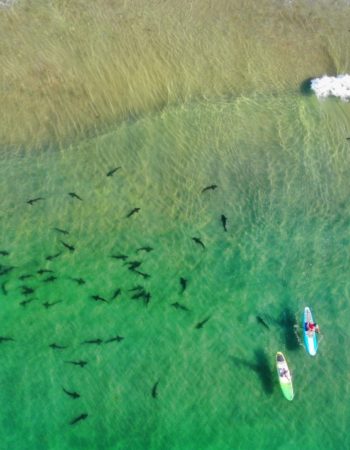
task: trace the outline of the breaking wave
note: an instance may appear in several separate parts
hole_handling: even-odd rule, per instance
[[[331,96],[338,97],[344,101],[350,101],[350,75],[344,74],[345,75],[331,76],[325,76],[311,80],[311,88],[316,94],[317,98],[325,98]]]

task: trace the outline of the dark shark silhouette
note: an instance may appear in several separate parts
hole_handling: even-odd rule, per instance
[[[206,187],[203,189],[202,188],[202,193],[203,193],[209,190],[215,190],[218,186],[214,184],[212,185],[210,185]]]
[[[82,342],[82,344],[92,344],[101,345],[103,342],[104,341],[99,338],[98,339],[88,340]]]
[[[180,309],[184,311],[190,311],[187,307],[177,302],[173,303],[170,305],[177,309]]]
[[[270,330],[270,328],[266,321],[260,316],[258,314],[256,317],[258,323],[265,327],[266,329]]]
[[[157,398],[158,394],[158,393],[157,389],[160,381],[159,379],[153,386],[152,389],[151,394],[153,398]]]
[[[86,361],[80,360],[78,361],[66,361],[64,362],[70,364],[74,365],[79,366],[82,368],[89,363]]]
[[[112,300],[113,300],[118,297],[121,293],[121,289],[119,287],[114,293],[111,299]]]
[[[133,270],[133,272],[141,276],[145,279],[147,279],[151,277],[151,275],[147,273],[136,270]]]
[[[181,293],[183,293],[185,290],[186,289],[188,280],[182,277],[180,277],[180,282],[182,289]]]
[[[25,274],[18,277],[18,279],[22,281],[29,278],[31,278],[34,276],[31,274]]]
[[[124,265],[128,265],[128,269],[133,271],[137,268],[141,266],[142,262],[138,261],[131,261],[124,263]]]
[[[69,231],[55,227],[53,229],[58,232],[62,234],[67,235],[69,234]]]
[[[40,269],[36,272],[41,275],[45,273],[51,273],[55,272],[53,270],[45,269]]]
[[[139,212],[140,210],[140,208],[135,208],[133,209],[128,213],[126,217],[128,218],[132,216],[134,214]]]
[[[29,295],[35,292],[35,289],[24,285],[25,286],[21,286],[23,296],[24,295]]]
[[[55,343],[53,343],[48,346],[53,349],[59,349],[57,350],[69,348],[66,346],[62,346]]]
[[[144,246],[144,247],[139,248],[136,250],[137,252],[141,251],[150,252],[155,249],[151,248],[153,247],[148,246]]]
[[[42,304],[46,309],[47,309],[54,306],[55,305],[62,302],[62,300],[60,300],[50,303],[46,301],[46,302]]]
[[[227,232],[227,219],[225,215],[221,215],[221,221],[225,232]]]
[[[42,281],[47,283],[55,281],[57,278],[58,277],[51,275],[53,276],[49,276],[49,277],[42,280]]]
[[[11,337],[6,337],[0,336],[0,344],[4,342],[13,341],[15,340]]]
[[[13,266],[0,266],[0,276],[6,275],[7,274],[11,272],[15,267]]]
[[[144,290],[143,286],[139,285],[138,285],[134,287],[130,289],[129,288],[129,292],[140,290]]]
[[[201,329],[210,318],[210,316],[206,318],[200,322],[195,325],[196,330],[197,329]]]
[[[40,200],[44,200],[44,198],[40,197],[32,199],[31,199],[26,202],[27,203],[31,205],[35,204],[34,203],[39,201]]]
[[[75,281],[78,285],[82,285],[86,283],[84,279],[80,278],[69,278],[73,281]]]
[[[76,392],[71,392],[67,390],[63,387],[62,388],[63,392],[67,394],[69,396],[74,399],[80,398],[80,394],[79,394]]]
[[[83,200],[80,196],[73,192],[70,192],[67,194],[73,198],[75,198],[81,201]]]
[[[150,293],[146,291],[142,288],[141,290],[136,291],[134,295],[131,298],[136,300],[141,299],[143,299],[146,304],[148,304],[151,298],[151,294]]]
[[[3,295],[7,295],[8,293],[8,289],[7,291],[6,286],[7,282],[6,281],[2,283],[1,288],[1,289],[3,293]]]
[[[121,169],[120,165],[119,167],[114,168],[109,171],[106,175],[108,177],[112,176],[117,170]]]
[[[196,243],[203,247],[203,249],[205,249],[205,245],[204,244],[200,239],[201,238],[193,237],[192,236],[192,240]]]
[[[24,307],[25,306],[30,303],[34,300],[35,300],[35,298],[31,298],[31,299],[21,301],[19,304]]]
[[[106,340],[105,343],[118,342],[122,342],[120,341],[124,340],[124,337],[120,336],[116,336]]]
[[[96,301],[99,301],[108,303],[108,300],[107,300],[102,297],[98,295],[92,295],[91,298]]]
[[[146,292],[143,288],[137,292],[133,295],[132,296],[131,298],[134,299],[144,298],[145,294],[146,296]]]
[[[67,243],[63,241],[60,241],[62,245],[64,245],[69,251],[73,252],[75,251],[75,247],[74,246]]]
[[[88,416],[87,412],[82,414],[73,419],[69,423],[70,425],[74,425],[79,422],[86,419]]]
[[[51,261],[54,259],[55,259],[61,255],[62,253],[63,252],[59,252],[53,255],[50,255],[46,257],[46,260]]]
[[[117,255],[112,255],[109,257],[116,259],[125,260],[129,257],[126,255],[119,254]]]

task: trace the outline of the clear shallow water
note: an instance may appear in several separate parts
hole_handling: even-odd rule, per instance
[[[348,341],[347,322],[349,311],[349,177],[349,105],[332,99],[320,103],[314,96],[302,96],[297,89],[283,89],[276,74],[276,89],[266,90],[163,106],[160,111],[145,112],[136,120],[115,123],[105,132],[61,146],[54,140],[51,148],[2,147],[0,172],[1,207],[0,211],[1,249],[11,253],[0,257],[0,265],[16,267],[9,273],[0,277],[7,293],[2,292],[1,336],[15,338],[0,345],[1,411],[0,429],[2,438],[0,448],[10,449],[165,449],[266,449],[333,448],[350,446],[346,430],[350,413],[346,402],[349,362],[344,349]],[[294,336],[293,326],[307,303],[312,307],[322,330],[318,357],[309,358]],[[291,404],[283,399],[275,376],[274,357],[277,350],[284,351],[294,375],[295,399]],[[147,279],[128,270],[123,261],[110,258],[110,254],[127,254],[129,260],[142,260],[141,271],[152,276]],[[131,289],[140,283],[152,296],[149,304],[131,298]],[[99,345],[81,343],[93,339],[107,340],[118,335],[125,339]],[[90,414],[86,420],[70,427],[69,421],[83,413]],[[53,270],[57,280],[44,282],[50,274],[36,274],[39,269]],[[64,363],[75,359],[89,362],[84,368]],[[224,233],[220,220],[221,213],[228,217],[228,232]],[[63,393],[62,388],[81,394],[75,401]],[[201,238],[207,247],[203,249],[192,241],[193,236]],[[137,252],[137,248],[148,245],[154,248],[151,253]],[[188,279],[187,289],[181,294],[180,277]],[[105,177],[108,170],[121,165],[114,177]],[[211,183],[219,185],[215,191],[200,192]],[[63,247],[61,240],[75,246],[73,254]],[[23,285],[35,290],[33,295],[22,295]],[[49,348],[51,342],[68,347],[59,351]],[[93,302],[91,296],[97,294],[110,302]],[[269,330],[257,322],[257,314],[267,322]],[[25,201],[38,197],[45,198],[31,206]],[[70,278],[81,277],[87,282],[80,286]],[[55,226],[70,231],[68,236],[57,233]],[[44,258],[62,251],[61,255],[51,262]],[[125,218],[134,207],[141,208],[138,214]],[[152,389],[158,381],[157,398],[152,398]],[[76,192],[83,200],[71,198],[67,192]],[[62,301],[49,308],[42,306],[46,302]],[[118,298],[110,300],[118,287],[122,292]],[[190,311],[173,308],[175,301]],[[194,326],[209,317],[201,330]],[[19,280],[25,274],[35,274],[31,279]],[[34,298],[24,306],[19,303]]]

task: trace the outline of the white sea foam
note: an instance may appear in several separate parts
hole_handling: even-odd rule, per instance
[[[345,75],[331,76],[324,76],[320,78],[316,78],[311,81],[311,88],[316,94],[318,98],[325,98],[329,96],[334,96],[339,98],[344,101],[350,101],[350,75],[344,74]]]

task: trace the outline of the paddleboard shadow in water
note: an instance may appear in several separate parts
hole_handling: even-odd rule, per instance
[[[235,363],[246,367],[256,372],[259,377],[264,391],[268,395],[272,395],[274,388],[274,374],[271,369],[268,356],[265,351],[261,348],[255,350],[254,354],[255,356],[255,361],[251,362],[241,358],[233,356],[232,358]]]

